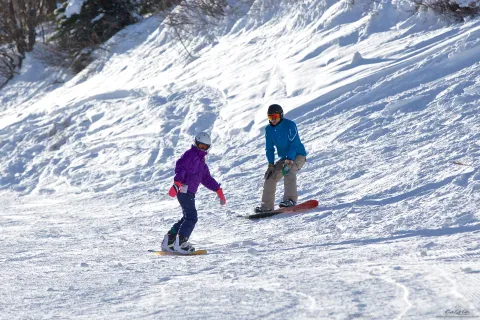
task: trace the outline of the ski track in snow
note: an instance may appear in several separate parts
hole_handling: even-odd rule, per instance
[[[227,20],[208,34],[202,31],[190,42],[195,59],[179,53],[179,46],[154,16],[117,33],[94,63],[75,77],[41,64],[28,54],[20,75],[1,91],[0,124],[0,319],[153,319],[174,318],[207,319],[436,319],[455,309],[480,318],[480,174],[477,161],[480,155],[479,86],[480,21],[474,18],[462,24],[448,24],[426,11],[414,17],[398,8],[409,8],[408,1],[372,3],[375,14],[366,14],[362,5],[335,1],[299,3],[276,2],[267,7],[257,0],[238,21]],[[295,121],[309,155],[298,179],[300,200],[319,199],[319,207],[306,213],[280,215],[254,221],[235,217],[248,214],[259,202],[265,165],[263,129],[267,124],[265,110],[271,102],[284,105],[285,117]],[[146,251],[158,248],[165,232],[181,217],[178,202],[168,197],[175,161],[189,147],[196,132],[210,131],[214,142],[207,159],[212,175],[220,181],[227,198],[227,206],[221,208],[214,193],[201,187],[195,199],[200,218],[190,241],[210,254],[196,257],[160,257]],[[276,196],[278,203],[284,192],[280,182]]]

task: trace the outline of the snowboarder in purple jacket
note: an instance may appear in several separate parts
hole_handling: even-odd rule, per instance
[[[207,133],[201,132],[195,138],[195,142],[189,150],[184,153],[180,159],[176,162],[174,182],[169,191],[169,195],[177,198],[182,208],[183,214],[182,218],[176,223],[172,227],[165,236],[161,246],[163,251],[176,252],[187,254],[196,250],[188,241],[197,221],[197,211],[195,205],[195,194],[200,183],[209,189],[217,193],[221,206],[227,202],[219,183],[211,176],[207,165],[205,161],[205,157],[211,145],[211,138]]]

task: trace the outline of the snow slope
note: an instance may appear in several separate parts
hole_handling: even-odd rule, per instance
[[[311,0],[292,4],[287,1],[258,2],[240,19],[226,19],[216,29],[201,33],[189,43],[190,58],[158,18],[149,18],[118,33],[99,54],[99,59],[76,77],[45,67],[30,55],[21,74],[0,92],[0,252],[0,318],[9,319],[165,319],[430,319],[461,314],[480,317],[480,173],[478,167],[480,127],[480,20],[450,25],[427,12],[411,16],[408,1],[391,1],[380,3],[350,5],[344,2]],[[317,198],[321,205],[312,212],[249,222],[236,216],[249,213],[259,201],[266,166],[263,132],[268,104],[280,103],[286,111],[285,117],[295,121],[308,153],[307,162],[298,179],[300,200]],[[159,247],[162,236],[180,216],[179,203],[166,195],[173,178],[174,161],[191,145],[194,133],[204,130],[211,132],[214,143],[207,159],[212,174],[223,185],[228,205],[221,208],[214,194],[201,187],[196,199],[200,217],[191,241],[211,254],[199,257],[155,257],[145,250]],[[282,198],[283,185],[278,185],[277,200]]]

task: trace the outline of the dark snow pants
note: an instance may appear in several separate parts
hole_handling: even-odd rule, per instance
[[[178,222],[174,224],[173,228],[176,230],[179,235],[189,238],[193,230],[198,219],[197,216],[197,211],[195,205],[195,195],[191,193],[178,193],[177,198],[182,208],[183,214],[182,218]]]

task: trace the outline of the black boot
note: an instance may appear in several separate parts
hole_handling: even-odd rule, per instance
[[[290,199],[289,199],[282,201],[279,205],[279,207],[291,207],[296,205],[297,203],[294,201]]]
[[[256,207],[254,210],[255,213],[263,213],[273,211],[273,209],[269,209],[260,207]]]

